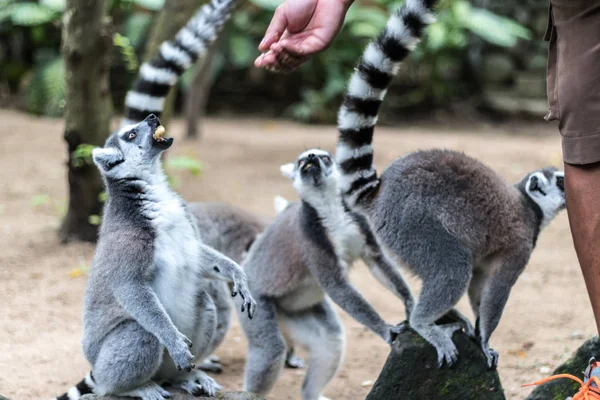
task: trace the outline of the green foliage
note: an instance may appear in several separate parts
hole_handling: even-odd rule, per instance
[[[518,39],[528,39],[530,34],[528,30],[510,19],[498,16],[486,10],[474,7],[466,0],[442,1],[438,9],[437,21],[428,28],[421,45],[411,54],[403,72],[404,78],[403,90],[391,94],[387,102],[400,108],[432,103],[437,105],[446,103],[449,99],[469,90],[459,73],[466,69],[468,47],[471,39],[470,32],[497,46],[510,47],[516,45]],[[288,109],[293,117],[306,122],[331,122],[335,120],[335,113],[345,88],[345,83],[350,72],[362,53],[367,42],[375,37],[384,28],[390,12],[396,9],[399,5],[396,1],[380,0],[375,4],[355,3],[348,12],[342,31],[331,47],[325,52],[314,57],[313,64],[302,72],[313,74],[317,71],[324,71],[318,86],[304,89],[301,94],[301,100]]]
[[[139,49],[143,43],[153,19],[151,13],[133,12],[127,19],[125,23],[124,30],[124,36],[128,38],[129,42],[134,49]]]
[[[80,168],[86,165],[93,165],[92,153],[93,149],[97,147],[97,146],[89,144],[81,144],[73,151],[72,164],[74,168]]]
[[[138,59],[133,46],[128,38],[116,32],[113,36],[113,44],[118,48],[119,48],[125,62],[127,70],[131,72],[136,72],[139,66]]]
[[[107,201],[108,197],[108,195],[106,191],[102,191],[98,196],[99,201],[103,203],[105,203]]]
[[[48,205],[50,202],[50,196],[46,194],[37,194],[31,198],[30,205],[34,208],[36,208],[41,206]]]
[[[97,226],[101,224],[102,220],[102,217],[98,215],[94,214],[88,217],[88,220],[89,224]]]
[[[66,92],[66,86],[64,78],[65,69],[63,59],[57,55],[55,58],[48,62],[36,66],[31,73],[31,77],[25,87],[25,108],[31,113],[57,117],[62,115],[66,102],[65,98]]]
[[[279,112],[283,110],[295,119],[307,122],[333,122],[349,75],[368,42],[382,30],[391,12],[401,4],[402,0],[357,0],[349,10],[341,32],[328,50],[315,56],[292,75],[286,77],[252,72],[254,58],[259,55],[257,47],[276,9],[284,0],[251,0],[237,9],[214,58],[212,71],[215,90],[225,94],[227,107],[254,91]],[[467,0],[440,0],[436,22],[427,29],[423,42],[411,55],[394,84],[401,87],[391,91],[384,107],[396,110],[405,107],[432,107],[449,103],[454,97],[464,97],[477,89],[470,74],[473,67],[468,53],[476,38],[500,47],[509,48],[531,37],[528,30],[514,21],[474,6]],[[17,55],[0,63],[0,81],[6,80],[12,90],[24,90],[26,110],[38,114],[61,116],[64,106],[64,65],[59,56],[61,15],[65,8],[65,0],[40,0],[36,1],[0,0],[0,35],[0,47],[18,49]],[[111,72],[111,86],[114,102],[118,109],[139,65],[139,59],[156,15],[164,4],[164,0],[111,0],[108,5],[116,27],[113,39],[115,50]],[[197,71],[195,67],[185,73],[179,84],[179,90],[185,94]],[[23,47],[24,38],[32,39],[33,45],[29,48]]]
[[[61,15],[60,13],[62,10],[56,8],[56,1],[42,2],[45,3],[50,3],[49,5],[39,4],[32,2],[18,2],[14,0],[3,0],[0,4],[0,22],[10,21],[15,26],[32,27],[57,21]]]
[[[197,176],[201,173],[202,167],[202,163],[198,160],[194,158],[187,156],[179,155],[177,156],[168,157],[166,161],[166,168],[174,170],[184,170],[189,172],[192,176]]]

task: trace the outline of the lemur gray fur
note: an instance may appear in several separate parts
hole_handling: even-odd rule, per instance
[[[202,6],[183,28],[176,34],[175,39],[166,41],[161,44],[158,54],[140,67],[138,78],[133,89],[127,93],[125,101],[126,108],[122,122],[122,126],[141,121],[151,113],[159,117],[163,111],[165,99],[169,91],[176,83],[179,77],[194,64],[196,60],[204,55],[215,40],[232,13],[236,4],[236,0],[212,0]]]
[[[85,356],[92,366],[92,372],[82,381],[58,399],[73,400],[85,393],[108,394],[152,400],[160,400],[171,396],[160,384],[177,387],[193,394],[205,393],[212,396],[221,386],[202,371],[195,370],[193,363],[206,357],[215,333],[216,317],[215,304],[207,291],[209,281],[215,279],[234,283],[232,295],[238,294],[244,299],[240,305],[252,317],[257,305],[248,289],[245,273],[235,262],[203,243],[192,215],[181,198],[169,188],[160,160],[161,153],[172,145],[173,139],[158,134],[159,120],[152,114],[141,123],[125,127],[109,136],[103,148],[94,149],[92,155],[105,183],[108,196],[95,254],[87,285],[83,313],[84,330],[82,343]]]
[[[390,343],[398,332],[396,327],[386,323],[371,306],[348,281],[348,270],[355,260],[362,258],[380,282],[403,300],[408,316],[413,304],[412,295],[402,276],[381,248],[365,217],[347,208],[339,191],[337,166],[328,152],[316,148],[301,154],[295,163],[282,166],[282,172],[292,180],[301,200],[280,210],[274,222],[256,239],[242,265],[248,276],[250,290],[257,300],[260,310],[252,324],[241,318],[241,325],[248,339],[249,347],[245,369],[244,390],[265,396],[276,381],[286,358],[286,342],[290,341],[306,347],[308,351],[308,366],[302,389],[302,399],[307,400],[319,399],[325,386],[335,374],[342,360],[345,342],[344,331],[330,298],[354,318]]]
[[[512,286],[528,262],[539,232],[565,206],[563,172],[548,167],[529,173],[517,185],[509,186],[492,170],[476,160],[458,152],[443,150],[419,151],[394,160],[378,178],[373,162],[373,132],[379,110],[388,86],[400,63],[416,43],[426,23],[432,19],[430,14],[435,0],[407,0],[403,9],[388,20],[385,30],[366,49],[350,81],[338,118],[339,138],[336,154],[341,173],[341,189],[350,207],[367,215],[384,245],[413,272],[423,279],[423,288],[409,321],[411,326],[437,349],[439,366],[446,362],[449,366],[457,360],[457,350],[451,338],[452,332],[462,325],[469,334],[476,335],[491,368],[497,364],[498,354],[488,347],[490,336],[498,324]],[[476,320],[476,329],[453,308],[465,292],[468,292]],[[449,311],[461,322],[439,327],[434,322]]]
[[[200,235],[205,244],[222,253],[240,265],[245,255],[256,238],[266,227],[271,220],[256,216],[237,207],[222,203],[197,202],[188,204],[188,208],[195,218]],[[227,283],[218,281],[211,281],[208,290],[215,304],[217,312],[217,322],[215,334],[207,352],[211,356],[198,365],[199,369],[209,372],[220,373],[223,368],[218,358],[212,354],[222,343],[229,329],[233,304],[229,294],[231,290]]]
[[[222,203],[196,202],[188,205],[190,211],[195,216],[200,234],[204,243],[227,256],[239,264],[241,264],[250,247],[273,219],[257,216],[237,207]],[[210,284],[209,291],[217,308],[217,326],[216,333],[210,346],[211,354],[217,349],[222,342],[229,329],[233,303],[229,295],[230,290],[225,283],[213,280]],[[217,357],[212,356],[199,365],[200,369],[211,372],[222,373],[222,366]],[[285,364],[287,368],[303,368],[303,360],[295,355],[294,348],[290,344]],[[281,198],[283,205],[275,201],[274,206],[276,213],[280,212],[282,207],[287,206],[287,201]]]

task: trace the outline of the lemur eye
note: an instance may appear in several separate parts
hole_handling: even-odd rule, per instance
[[[129,139],[131,140],[135,138],[136,137],[136,133],[134,132],[130,132],[128,136]]]
[[[557,187],[563,191],[564,191],[564,177],[562,176],[557,176],[556,179],[556,183]]]
[[[328,165],[329,165],[331,161],[330,157],[326,156],[325,156],[322,158],[325,164]]]

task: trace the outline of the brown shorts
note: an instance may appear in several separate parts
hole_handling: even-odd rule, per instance
[[[549,106],[548,120],[559,120],[559,129],[562,136],[563,158],[567,164],[588,164],[600,161],[600,0],[551,0],[548,30],[544,39],[550,41],[547,76],[547,91]]]

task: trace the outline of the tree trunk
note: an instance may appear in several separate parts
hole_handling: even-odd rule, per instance
[[[97,225],[90,223],[90,215],[100,215],[103,206],[99,196],[103,188],[101,177],[90,160],[82,165],[75,164],[75,151],[80,144],[102,145],[109,132],[112,113],[108,74],[109,70],[109,52],[112,45],[112,38],[105,0],[68,0],[63,23],[63,54],[65,62],[66,96],[65,131],[64,135],[68,148],[69,209],[60,229],[60,235],[63,242],[75,239],[93,242],[97,237]]]
[[[179,30],[186,24],[196,11],[205,1],[199,0],[165,0],[164,6],[157,17],[152,30],[150,39],[146,47],[144,57],[144,61],[150,60],[158,51],[160,45],[167,40],[173,39]],[[165,126],[172,115],[175,97],[175,91],[172,87],[165,101],[165,106],[160,119],[162,124]]]
[[[185,99],[185,110],[187,125],[187,134],[186,138],[191,139],[197,138],[202,136],[202,120],[205,116],[206,108],[209,92],[212,86],[213,57],[217,48],[224,37],[224,33],[220,33],[222,34],[206,53],[206,55],[199,60],[199,68],[189,89]]]

